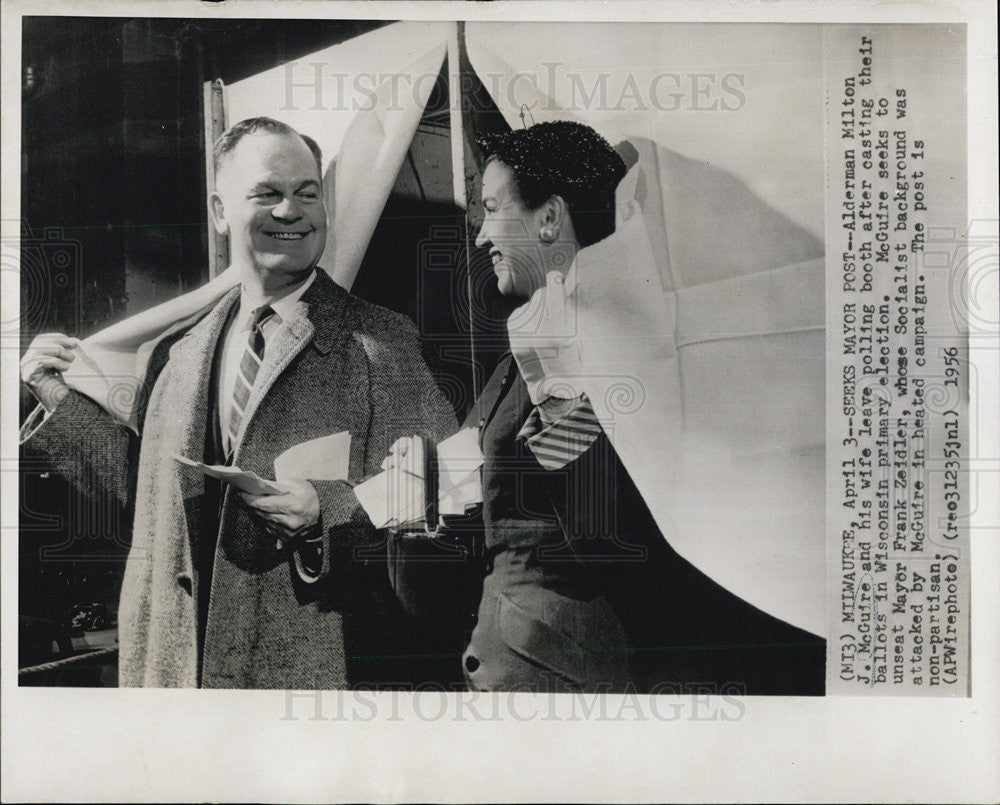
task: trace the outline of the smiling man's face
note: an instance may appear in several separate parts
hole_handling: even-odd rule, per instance
[[[319,168],[312,152],[300,137],[290,134],[255,133],[244,136],[221,162],[216,179],[216,191],[210,196],[210,206],[217,231],[230,237],[231,263],[251,268],[260,276],[279,281],[292,280],[309,272],[318,262],[326,242],[327,217],[323,198]]]

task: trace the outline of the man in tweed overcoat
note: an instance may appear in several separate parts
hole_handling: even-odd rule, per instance
[[[347,481],[295,481],[287,494],[254,497],[240,493],[176,462],[175,455],[212,463],[230,463],[271,478],[274,458],[295,443],[347,430],[352,436],[348,474],[352,482],[378,471],[395,438],[416,431],[437,439],[454,429],[454,416],[422,360],[415,327],[404,317],[351,296],[316,267],[327,236],[319,154],[315,143],[274,120],[256,119],[233,126],[216,145],[218,190],[209,198],[216,229],[229,235],[233,264],[241,266],[243,281],[196,324],[158,344],[151,357],[143,397],[138,403],[139,439],[86,397],[68,389],[57,375],[72,359],[72,340],[58,335],[37,338],[22,362],[22,378],[50,412],[25,447],[44,455],[73,482],[113,489],[134,523],[119,608],[120,685],[166,687],[319,688],[406,683],[405,669],[397,663],[402,627],[374,530]],[[234,364],[246,348],[251,310],[271,303],[275,314],[263,329],[264,354],[241,416],[227,416]]]

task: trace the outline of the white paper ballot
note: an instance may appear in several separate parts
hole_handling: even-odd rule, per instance
[[[479,447],[477,428],[466,428],[437,444],[437,455],[439,476],[438,487],[441,492],[445,493],[462,483],[483,464],[484,458]]]
[[[412,474],[397,469],[380,473],[354,487],[354,492],[376,529],[417,521],[424,516],[425,493],[423,479]]]
[[[380,528],[416,521],[424,516],[426,492],[423,478],[425,459],[423,442],[415,438],[397,467],[383,472],[354,487],[355,494],[375,527]]]
[[[187,466],[195,467],[207,475],[215,478],[231,485],[242,491],[255,495],[265,495],[282,494],[288,491],[288,487],[282,484],[262,478],[255,473],[244,471],[237,467],[218,465],[209,465],[175,454],[175,460]]]
[[[294,479],[325,481],[342,480],[348,478],[351,435],[347,430],[342,432],[306,441],[289,448],[279,455],[274,461],[275,478],[281,481]]]
[[[448,490],[439,493],[439,515],[463,515],[476,504],[482,501],[481,477],[479,471],[472,471],[465,479]]]
[[[354,490],[362,506],[377,529],[416,521],[424,516],[425,495],[424,482],[424,458],[419,440],[415,440],[397,468],[381,473],[358,485]],[[440,442],[437,447],[439,515],[462,515],[469,508],[482,500],[479,471],[484,459],[479,447],[477,428],[467,428]]]
[[[478,428],[466,428],[439,443],[437,450],[439,478],[439,515],[464,515],[467,509],[482,501],[481,483],[479,470],[485,460],[479,446]]]

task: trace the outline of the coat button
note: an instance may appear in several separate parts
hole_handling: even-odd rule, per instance
[[[481,664],[479,659],[472,655],[468,655],[465,659],[465,668],[469,673],[473,673],[478,670]]]

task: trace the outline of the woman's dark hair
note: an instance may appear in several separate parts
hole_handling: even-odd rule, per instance
[[[615,189],[626,172],[625,163],[609,142],[589,126],[569,121],[555,121],[535,124],[529,128],[479,136],[477,142],[486,161],[496,159],[511,169],[522,202],[530,209],[536,209],[554,195],[560,195],[567,203],[577,238],[582,248],[604,239],[615,229]]]

